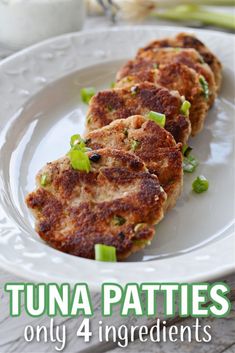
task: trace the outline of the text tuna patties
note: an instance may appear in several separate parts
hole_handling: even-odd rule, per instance
[[[116,120],[109,125],[90,133],[86,136],[87,145],[93,149],[97,149],[105,147],[105,146],[124,150],[135,154],[144,161],[149,171],[157,175],[160,183],[167,194],[167,202],[166,207],[169,208],[174,206],[181,192],[183,180],[181,144],[177,144],[171,134],[151,120],[147,120],[141,116],[133,116],[125,119]]]
[[[87,115],[87,130],[90,131],[100,128],[109,124],[114,120],[127,118],[132,115],[145,115],[152,111],[159,113],[165,114],[166,120],[165,128],[172,134],[177,142],[186,142],[191,132],[191,125],[188,116],[183,114],[181,110],[182,104],[181,98],[178,92],[168,90],[157,86],[151,83],[145,82],[131,86],[118,89],[106,90],[99,92],[91,99]]]
[[[65,157],[46,165],[37,176],[37,189],[26,197],[27,206],[32,209],[36,219],[36,229],[40,236],[53,247],[64,252],[87,258],[94,259],[94,244],[103,244],[115,246],[119,260],[124,258],[143,247],[154,237],[154,229],[153,225],[158,223],[163,217],[166,199],[166,195],[156,176],[148,172],[143,162],[136,156],[123,151],[110,149],[102,149],[94,152],[89,152],[88,155],[91,161],[91,169],[88,173],[72,169],[69,157]],[[44,175],[47,181],[43,187],[39,184]]]

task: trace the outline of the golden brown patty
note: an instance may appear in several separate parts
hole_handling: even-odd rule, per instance
[[[94,258],[94,245],[98,243],[109,245],[116,247],[118,258],[122,259],[141,248],[154,237],[154,229],[153,225],[158,223],[163,217],[166,199],[166,195],[159,183],[158,178],[148,172],[143,162],[136,156],[123,151],[105,148],[87,154],[94,160],[91,171],[87,173],[72,169],[69,158],[65,157],[46,165],[37,176],[37,189],[26,197],[27,206],[32,209],[37,221],[36,229],[40,236],[53,247],[64,252],[87,258]],[[47,175],[47,183],[45,187],[40,186],[41,175]]]
[[[150,61],[154,64],[159,65],[163,65],[175,63],[181,63],[189,67],[194,70],[205,78],[208,84],[209,88],[209,96],[208,103],[209,107],[212,105],[216,97],[216,87],[214,75],[210,68],[208,64],[204,63],[200,54],[194,49],[172,48],[154,48],[148,50],[140,51],[137,55],[137,59],[141,58]]]
[[[116,87],[124,87],[128,85],[146,81],[151,82],[171,90],[176,90],[191,103],[190,113],[189,117],[192,129],[191,133],[193,136],[200,132],[204,126],[204,122],[208,109],[208,103],[203,93],[203,89],[200,80],[200,76],[196,71],[181,63],[176,63],[164,65],[161,65],[157,68],[155,68],[152,62],[144,59],[135,59],[127,62],[120,70],[117,75],[117,80]]]
[[[89,133],[86,137],[87,141],[87,146],[95,150],[96,149],[107,147],[111,147],[117,149],[121,149],[135,154],[143,160],[150,172],[157,175],[160,183],[167,194],[167,202],[166,207],[170,208],[174,206],[181,192],[183,180],[181,144],[177,144],[171,134],[151,120],[147,120],[142,116],[133,116],[126,119],[120,119],[113,122],[109,125]],[[133,142],[135,147],[133,150]]]
[[[146,82],[119,89],[106,90],[98,93],[91,99],[87,116],[87,130],[90,131],[100,128],[109,124],[116,119],[124,119],[133,115],[145,115],[151,111],[166,114],[166,123],[165,128],[170,132],[171,132],[177,142],[186,142],[191,132],[191,125],[188,117],[182,115],[180,111],[182,103],[180,95],[176,92],[170,91],[167,89],[159,87],[151,83]]]
[[[171,47],[192,48],[196,49],[200,54],[205,62],[209,65],[215,77],[216,88],[217,94],[220,88],[222,79],[222,65],[217,56],[210,51],[207,46],[206,46],[198,39],[193,35],[185,33],[180,33],[174,38],[165,38],[160,40],[156,40],[147,45],[146,47],[139,50],[139,53],[142,53],[147,50],[155,48]]]

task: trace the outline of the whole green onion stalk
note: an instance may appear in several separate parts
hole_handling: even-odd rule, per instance
[[[156,18],[182,22],[195,22],[200,24],[211,25],[228,29],[233,30],[235,29],[235,15],[226,13],[219,13],[212,10],[208,10],[208,6],[235,6],[235,0],[87,0],[89,10],[93,13],[101,13],[112,14],[112,19],[116,18],[116,14],[127,20],[134,21],[141,20],[152,14]]]
[[[191,4],[189,5],[182,5],[166,9],[167,10],[155,11],[153,14],[156,18],[176,21],[183,22],[187,22],[192,21],[203,24],[208,25],[224,28],[232,30],[235,30],[235,15],[226,13],[213,12],[208,10],[201,6]],[[199,3],[200,1],[196,2]]]
[[[234,6],[234,0],[152,0],[160,7],[169,7],[181,5],[191,5],[191,4],[195,5],[214,6]]]

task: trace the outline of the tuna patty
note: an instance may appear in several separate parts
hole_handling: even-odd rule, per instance
[[[222,79],[222,65],[218,58],[198,39],[193,35],[185,33],[180,33],[174,38],[166,38],[154,41],[147,45],[146,47],[139,50],[139,54],[142,54],[144,51],[155,48],[171,47],[180,48],[178,47],[185,48],[192,48],[198,51],[201,56],[205,62],[209,65],[213,73],[215,78],[216,88],[217,94],[220,88]]]
[[[169,208],[173,207],[182,190],[183,180],[181,144],[177,144],[171,134],[151,120],[147,120],[141,116],[133,116],[125,119],[116,120],[109,125],[89,133],[86,137],[87,141],[87,146],[96,149],[107,147],[124,150],[133,153],[142,159],[145,163],[150,173],[156,174],[161,185],[167,194],[167,202],[166,207]],[[136,148],[133,150],[133,144],[137,140]]]
[[[177,142],[186,143],[191,132],[191,125],[188,117],[181,114],[181,109],[182,101],[178,92],[173,91],[160,87],[156,87],[156,85],[148,82],[144,82],[126,87],[103,91],[98,93],[91,99],[87,116],[87,130],[90,131],[100,128],[109,124],[116,119],[124,119],[134,115],[145,115],[151,111],[166,114],[166,123],[165,127],[174,137]]]
[[[90,159],[94,161],[89,173],[72,169],[69,158],[65,157],[46,165],[37,176],[37,189],[26,197],[27,206],[32,209],[36,219],[36,230],[45,241],[55,248],[67,253],[86,258],[94,259],[94,245],[98,243],[109,245],[116,247],[118,259],[122,259],[146,245],[154,236],[154,229],[153,225],[158,223],[163,217],[166,199],[166,195],[155,175],[149,173],[144,164],[137,156],[123,151],[105,148],[88,153]],[[46,175],[47,181],[45,187],[40,186],[41,175]]]
[[[214,75],[209,66],[203,60],[200,54],[194,49],[169,48],[154,48],[148,50],[140,51],[137,55],[136,59],[144,59],[150,61],[154,64],[159,65],[163,65],[175,63],[181,63],[193,69],[206,80],[209,89],[208,96],[208,106],[211,107],[216,97],[216,87]]]
[[[161,65],[156,69],[151,61],[140,59],[135,59],[128,62],[121,68],[117,75],[117,81],[116,87],[123,87],[128,85],[146,81],[151,82],[171,90],[176,90],[189,101],[191,105],[189,117],[192,129],[191,134],[194,136],[202,130],[208,109],[208,103],[206,98],[204,95],[202,86],[200,82],[200,75],[194,70],[183,64],[179,63]]]

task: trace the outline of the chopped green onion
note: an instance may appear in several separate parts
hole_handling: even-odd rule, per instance
[[[158,64],[157,63],[153,63],[153,69],[158,69]]]
[[[95,247],[95,260],[99,261],[112,262],[116,262],[116,248],[112,246],[109,246],[101,244],[96,244]]]
[[[120,216],[114,216],[113,219],[113,223],[116,227],[117,226],[123,225],[126,221],[126,219]]]
[[[203,176],[199,176],[193,181],[192,186],[193,191],[197,193],[201,193],[207,191],[209,187],[209,181]]]
[[[82,101],[86,104],[89,104],[91,98],[95,95],[95,91],[94,87],[88,87],[86,88],[82,88],[80,92]]]
[[[137,239],[139,240],[135,240],[133,241],[134,245],[135,245],[139,247],[148,246],[146,245],[151,245],[151,241],[147,239],[148,240],[144,239]]]
[[[126,76],[128,77],[124,77],[122,80],[122,82],[126,82],[124,83],[128,82],[131,82],[132,80],[131,76]]]
[[[78,134],[74,134],[76,135],[71,136],[70,143],[71,147],[76,147],[83,148],[87,147],[84,145],[86,145],[85,140],[81,138],[82,137]]]
[[[199,164],[197,160],[194,156],[190,155],[191,150],[192,152],[192,147],[191,147],[186,144],[186,145],[183,146],[182,151],[184,157],[183,160],[183,168],[184,172],[191,173],[193,173],[198,165]]]
[[[136,224],[134,228],[134,232],[136,233],[140,231],[146,227],[146,223],[140,223]]]
[[[124,136],[128,137],[128,128],[124,128],[124,132],[123,130]]]
[[[40,182],[41,186],[46,186],[47,182],[47,174],[43,174],[41,177]]]
[[[131,90],[131,94],[134,96],[138,93],[139,89],[138,86],[132,86],[130,90]]]
[[[191,164],[187,158],[184,158],[183,161],[183,171],[189,173],[193,173],[195,171],[196,167]]]
[[[90,161],[88,156],[84,151],[76,149],[71,149],[68,153],[68,155],[70,159],[72,168],[76,170],[85,171],[88,173],[90,171],[91,167]]]
[[[195,157],[191,155],[187,156],[189,157],[184,157],[183,160],[183,168],[184,172],[191,173],[193,173],[198,165],[199,164]]]
[[[207,100],[209,97],[209,88],[208,83],[204,76],[202,75],[200,75],[199,80],[199,82],[202,88],[203,92],[204,95]]]
[[[141,143],[137,140],[133,140],[131,144],[131,150],[134,151],[137,149],[140,144]]]
[[[151,111],[147,114],[147,118],[150,120],[152,120],[156,123],[161,127],[164,128],[166,122],[166,118],[165,114],[158,113],[158,112]]]
[[[73,169],[83,171],[89,172],[91,168],[91,165],[90,160],[86,152],[91,149],[86,147],[86,142],[84,139],[83,140],[79,134],[74,134],[76,135],[71,136],[70,143],[71,148],[69,152],[67,154],[70,159],[71,165]]]
[[[204,58],[200,55],[200,63],[205,64],[205,62]]]
[[[116,83],[115,82],[111,82],[110,86],[111,88],[115,88]]]
[[[86,119],[88,125],[89,124],[90,124],[92,120],[92,115],[88,115]]]
[[[167,9],[163,11],[155,11],[153,15],[160,19],[178,21],[186,21],[188,24],[190,20],[191,21],[207,25],[211,25],[215,27],[220,27],[227,28],[234,31],[235,27],[234,14],[226,13],[225,12],[221,13],[221,11],[217,12],[213,11],[209,11],[206,9],[206,5],[221,6],[231,5],[234,6],[234,0],[198,0],[188,1],[184,0],[186,1],[181,1],[182,5],[172,6]],[[160,1],[164,3],[166,2],[173,5],[176,1]],[[202,5],[204,6],[197,6]]]
[[[77,144],[77,141],[80,141],[80,135],[78,134],[74,134],[76,135],[72,135],[70,139],[70,146],[73,147],[74,147],[75,144]]]
[[[188,101],[186,100],[182,103],[181,108],[180,110],[182,114],[188,117],[189,116],[189,112],[191,105],[192,104]]]
[[[107,108],[109,112],[113,112],[115,110],[110,103],[109,105],[108,103]]]
[[[185,144],[182,148],[182,154],[186,157],[188,157],[193,148],[186,144],[186,146]]]
[[[81,137],[79,134],[74,134],[76,135],[71,136],[70,143],[71,149],[74,149],[79,150],[83,152],[91,151],[92,149],[86,146],[86,145],[89,141],[82,138]]]

